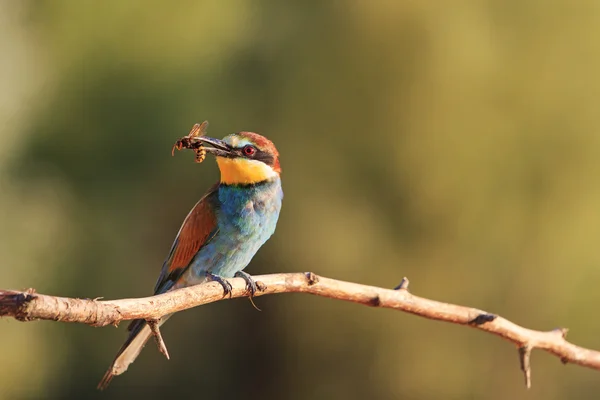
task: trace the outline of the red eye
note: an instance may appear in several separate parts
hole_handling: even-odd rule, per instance
[[[256,153],[256,149],[254,146],[250,145],[246,145],[243,149],[243,151],[244,155],[248,156],[252,156]]]

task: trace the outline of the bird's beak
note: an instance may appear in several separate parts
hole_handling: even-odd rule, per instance
[[[232,147],[222,140],[208,137],[206,136],[201,136],[196,138],[206,145],[210,145],[210,147],[204,147],[207,152],[219,157],[232,157],[236,155]]]

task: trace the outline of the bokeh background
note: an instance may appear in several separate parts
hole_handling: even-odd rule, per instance
[[[253,130],[272,138],[281,152],[285,198],[277,232],[246,270],[252,273],[312,271],[329,277],[392,288],[406,275],[416,295],[482,308],[534,329],[570,328],[571,341],[600,350],[600,245],[600,1],[454,1],[451,5],[438,2],[396,1],[257,2],[252,0],[202,1],[4,1],[0,4],[0,288],[35,288],[44,294],[109,299],[150,295],[166,253],[186,213],[218,175],[215,163],[194,164],[190,152],[170,156],[172,143],[198,121],[210,120],[209,135],[220,137],[239,130]],[[525,391],[514,346],[488,334],[405,314],[303,295],[283,295],[258,298],[259,313],[244,299],[216,303],[180,313],[163,330],[172,358],[167,362],[151,344],[126,374],[116,379],[106,393],[94,389],[126,334],[125,327],[98,329],[76,324],[0,320],[0,399],[132,399],[196,398],[211,399],[529,399],[598,398],[600,374],[538,352],[533,355],[533,389]]]

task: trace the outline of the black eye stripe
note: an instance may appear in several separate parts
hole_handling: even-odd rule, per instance
[[[266,164],[270,166],[272,166],[274,161],[274,157],[271,154],[258,150],[254,156],[254,158],[265,163]]]

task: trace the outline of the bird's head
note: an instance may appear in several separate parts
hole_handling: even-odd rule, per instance
[[[203,135],[197,138],[207,146],[205,148],[207,152],[215,155],[221,174],[221,183],[232,185],[243,185],[254,184],[279,177],[281,170],[279,160],[279,154],[272,142],[263,136],[252,132],[239,132],[227,136],[222,140],[211,138]]]

